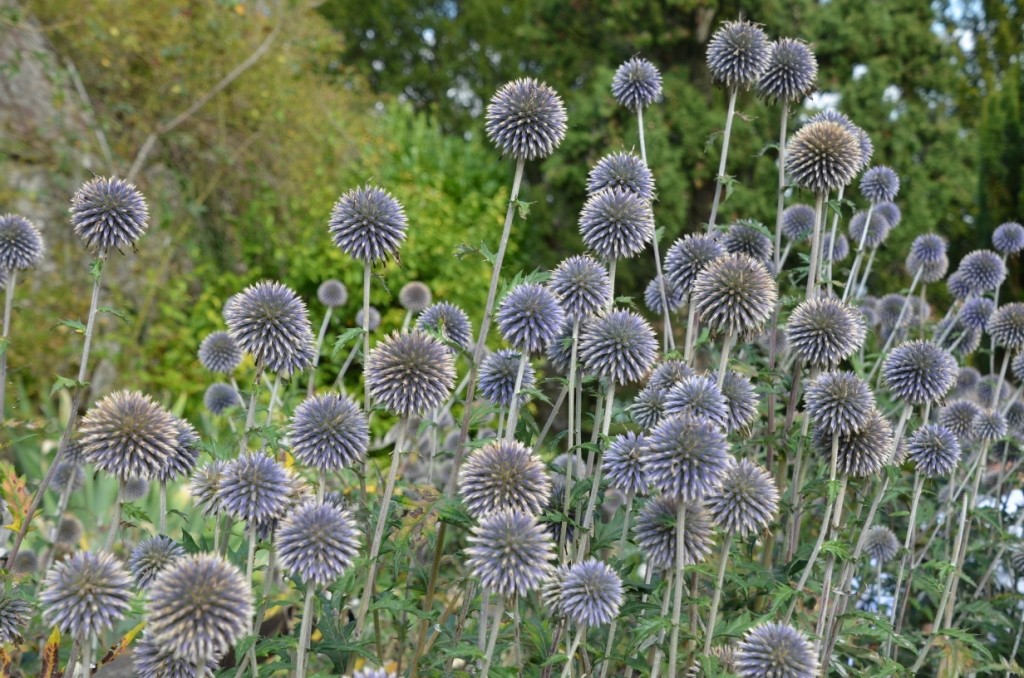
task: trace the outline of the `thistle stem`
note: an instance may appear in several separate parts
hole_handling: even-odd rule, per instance
[[[362,353],[362,360],[365,373],[365,366],[369,356],[369,344],[370,298],[371,276],[371,262],[364,262],[363,279],[363,290],[362,321],[361,325],[362,331],[363,348]],[[368,390],[364,388],[364,412],[370,412],[370,399]],[[364,458],[364,471],[367,462]]]
[[[907,531],[904,541],[904,552],[901,557],[893,597],[892,606],[890,612],[890,624],[898,635],[902,620],[898,613],[904,575],[913,544],[916,527],[916,516],[923,488],[924,478],[919,471],[916,471]],[[886,640],[882,656],[888,656],[892,646],[891,637]],[[910,596],[909,585],[905,596]]]
[[[566,664],[561,675],[561,678],[568,678],[572,673],[573,658],[577,649],[581,643],[586,631],[585,626],[579,626],[575,635],[567,651],[567,655]]]
[[[833,258],[838,230],[838,225],[840,214],[838,207],[834,212],[830,235],[828,257],[822,257],[823,268],[826,272],[826,279],[829,292],[832,290],[832,282]],[[839,188],[836,200],[841,201],[844,197],[845,185]]]
[[[842,299],[844,302],[850,299],[851,292],[857,282],[857,277],[859,270],[860,263],[863,257],[863,253],[867,237],[870,229],[870,224],[875,204],[872,201],[869,206],[865,221],[864,229],[858,244],[853,263],[851,267],[847,281],[843,291]]]
[[[782,101],[778,154],[778,183],[776,219],[773,250],[775,269],[777,273],[781,273],[786,256],[780,256],[782,232],[782,228],[785,197],[785,155],[789,108],[789,99]],[[788,245],[785,253],[788,255]]]
[[[509,406],[509,410],[506,429],[505,430],[505,439],[510,440],[514,439],[518,418],[519,410],[521,406],[520,397],[526,366],[529,360],[527,352],[525,350],[521,352],[514,387],[512,400]]]
[[[805,296],[807,300],[811,300],[816,296],[817,290],[816,285],[817,281],[816,278],[820,264],[821,244],[821,235],[822,221],[824,217],[823,210],[825,194],[821,193],[816,195],[814,223],[813,225],[811,243],[811,254],[807,276],[806,292]]]
[[[500,629],[502,616],[505,608],[505,601],[503,596],[500,596],[494,616],[493,624],[487,646],[487,648],[479,676],[488,676],[494,653],[497,639]]]
[[[709,218],[708,229],[709,234],[714,230],[718,211],[722,196],[722,188],[726,170],[728,153],[733,119],[735,114],[735,110],[738,88],[732,87],[729,92],[727,115],[723,138],[723,146],[716,180],[716,184],[711,213]]]
[[[104,547],[105,551],[111,552],[119,529],[123,502],[123,490],[124,482],[119,480],[118,487],[118,491],[109,528],[107,534]]]
[[[867,283],[870,275],[874,260],[878,250],[878,245],[875,245],[872,249],[866,263],[864,273],[859,284],[855,286],[859,293],[862,290],[867,290]]]
[[[589,498],[586,513],[583,521],[579,545],[576,554],[577,561],[581,560],[586,555],[590,534],[593,528],[594,516],[602,478],[602,467],[599,451],[593,471],[593,482],[590,489]],[[615,385],[613,381],[607,385],[604,413],[601,431],[602,438],[607,439],[610,426],[613,408]]]
[[[880,352],[880,356],[869,374],[868,381],[870,382],[882,364],[884,356],[886,355],[900,329],[903,320],[910,303],[910,300],[921,277],[923,271],[923,267],[919,267],[913,278],[907,294],[904,298],[901,308],[896,321]]]
[[[663,346],[666,351],[674,348],[674,339],[672,331],[665,280],[662,274],[661,260],[657,232],[652,236],[652,245],[655,262],[656,279],[659,284],[659,292],[663,310],[663,319],[664,327]],[[637,113],[640,153],[644,166],[648,166],[646,150],[643,116],[643,106],[637,106]]]
[[[611,259],[608,264],[608,274],[610,283],[609,296],[606,306],[606,311],[610,312],[614,306],[615,294],[615,284],[617,261],[616,259]]]
[[[255,420],[255,412],[258,399],[258,393],[264,369],[260,362],[257,366],[254,378],[247,411],[245,423],[239,445],[239,456],[246,453],[248,446],[248,437],[253,428]]]
[[[80,638],[81,656],[81,665],[82,671],[81,675],[85,678],[87,678],[92,674],[93,650],[93,640],[90,634],[86,634]]]
[[[296,669],[295,678],[305,678],[306,670],[306,658],[307,652],[310,642],[312,630],[312,612],[315,589],[312,582],[308,582],[303,608],[299,642],[296,657]]]
[[[167,492],[166,481],[161,480],[159,484],[159,507],[158,530],[159,534],[166,535],[167,533],[166,525],[167,521]]]
[[[4,414],[6,399],[7,365],[7,357],[10,347],[9,339],[11,322],[11,316],[17,273],[17,269],[10,269],[7,273],[2,325],[0,329],[0,425],[4,424],[5,418]]]
[[[703,652],[706,655],[710,653],[713,639],[716,620],[721,598],[721,594],[724,582],[725,572],[730,552],[733,536],[733,532],[730,531],[726,533],[722,548],[722,554],[720,560],[716,582],[711,604],[708,621],[705,631],[705,640]]]
[[[678,498],[675,532],[676,542],[672,618],[669,657],[668,674],[669,678],[675,678],[677,672],[679,635],[684,577],[685,562],[684,558],[686,503],[683,499]]]
[[[307,396],[312,397],[315,391],[315,376],[317,368],[319,364],[322,348],[332,315],[333,307],[328,307],[319,330],[314,357],[314,361],[309,370],[309,374],[307,388]]]
[[[729,355],[732,347],[735,341],[735,333],[729,332],[723,341],[717,375],[717,385],[720,390],[722,386],[729,362]]]

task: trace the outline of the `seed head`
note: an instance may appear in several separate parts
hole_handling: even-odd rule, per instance
[[[370,305],[367,316],[368,320],[366,329],[370,332],[374,332],[380,327],[382,320],[381,315],[377,308]],[[355,326],[361,328],[363,327],[363,308],[357,311],[355,318]]]
[[[986,329],[990,318],[995,309],[995,303],[990,299],[986,297],[974,297],[965,301],[959,313],[958,317],[961,323],[968,328],[983,331]]]
[[[825,372],[816,377],[808,386],[805,395],[805,402],[808,414],[816,428],[845,435],[849,435],[862,429],[875,409],[875,398],[870,388],[862,379],[852,372]]]
[[[991,410],[984,410],[975,418],[973,427],[972,436],[975,439],[982,442],[993,442],[1002,438],[1006,435],[1008,429],[1006,419],[1000,412]]]
[[[76,544],[80,541],[83,534],[83,526],[81,521],[76,517],[72,515],[67,515],[60,519],[56,533],[56,543],[64,545],[72,545]]]
[[[447,398],[454,384],[455,372],[452,353],[439,341],[426,333],[415,331],[410,333],[394,333],[379,344],[370,352],[365,371],[365,382],[371,398],[392,413],[405,416],[425,411],[438,406]]]
[[[755,220],[741,220],[731,225],[724,235],[721,241],[726,252],[734,254],[743,254],[762,263],[767,267],[772,266],[773,248],[772,240],[765,233],[765,226]]]
[[[485,123],[485,133],[501,153],[519,160],[544,159],[553,153],[565,136],[567,116],[563,102],[553,88],[532,78],[523,78],[506,83],[493,96],[486,110]]]
[[[682,360],[671,359],[663,361],[656,366],[649,378],[648,385],[667,390],[687,377],[692,376],[696,373]]]
[[[888,222],[893,229],[901,223],[902,213],[899,207],[894,202],[888,201],[875,204],[874,210]]]
[[[757,417],[758,399],[753,385],[749,379],[729,369],[725,375],[720,390],[727,404],[727,415],[726,430],[731,431],[743,431],[753,424]]]
[[[1019,350],[1024,348],[1024,303],[1012,302],[1001,306],[995,310],[990,319],[988,326],[988,332],[995,344],[1008,350]]]
[[[133,648],[132,662],[138,678],[196,678],[201,675],[200,670],[196,663],[186,659],[177,659],[160,649],[148,636],[144,636]],[[220,661],[220,655],[206,659],[202,662],[204,671],[203,675],[213,675]]]
[[[665,294],[669,312],[675,312],[681,309],[685,305],[686,301],[685,297],[679,293],[678,289],[667,282],[663,282],[663,276],[657,276],[649,282],[644,291],[644,301],[646,306],[649,311],[657,316],[662,316],[666,313],[662,303],[661,290],[663,284],[665,288]]]
[[[148,209],[145,199],[134,185],[115,177],[110,178],[96,177],[82,186],[72,199],[70,208],[71,220],[75,233],[82,239],[89,250],[98,254],[136,244],[148,227]]]
[[[367,263],[377,262],[395,256],[406,236],[407,218],[404,209],[397,199],[384,189],[368,184],[350,190],[339,198],[333,207],[328,224],[328,230],[336,246],[352,258]]]
[[[1007,272],[1006,266],[1001,257],[997,253],[990,250],[976,250],[963,257],[959,265],[957,272],[962,278],[963,283],[967,286],[971,294],[978,295],[993,291],[999,288],[1006,278]]]
[[[869,136],[862,128],[851,121],[849,117],[833,109],[827,109],[815,114],[808,123],[823,122],[833,122],[841,125],[856,137],[861,154],[861,159],[855,173],[863,171],[869,164],[874,151],[873,144]],[[889,222],[895,226],[898,220],[894,220],[890,218]]]
[[[200,509],[202,516],[207,517],[216,515],[223,509],[218,493],[221,481],[229,462],[215,460],[196,470],[191,482],[191,493],[196,505]]]
[[[42,585],[39,598],[45,624],[54,626],[78,639],[82,639],[99,634],[111,628],[124,617],[130,606],[131,596],[131,583],[125,570],[110,553],[81,551],[52,566]]]
[[[831,233],[825,233],[822,237],[822,249],[824,261],[829,262],[840,262],[844,260],[848,257],[850,249],[849,242],[844,234],[840,233],[836,235],[835,241],[833,244]]]
[[[518,441],[504,440],[489,443],[470,454],[463,465],[459,477],[459,492],[470,514],[476,519],[500,512],[514,512],[534,516],[539,515],[547,503],[551,493],[551,482],[540,459]]]

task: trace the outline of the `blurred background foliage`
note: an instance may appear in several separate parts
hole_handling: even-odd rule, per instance
[[[513,170],[482,136],[482,111],[494,90],[508,79],[530,74],[551,83],[566,99],[570,122],[568,137],[551,160],[529,166],[522,199],[532,203],[530,215],[516,230],[508,271],[548,267],[581,248],[575,220],[583,203],[586,171],[602,154],[636,145],[635,118],[615,104],[608,87],[616,66],[635,53],[659,64],[665,76],[665,99],[646,113],[649,160],[659,185],[656,215],[665,242],[700,228],[709,211],[726,97],[711,85],[704,63],[705,44],[717,23],[742,15],[763,23],[772,36],[797,36],[811,42],[821,64],[820,93],[790,121],[791,130],[817,106],[836,106],[872,134],[875,162],[891,165],[901,174],[903,223],[880,252],[875,285],[895,290],[910,282],[902,269],[907,245],[916,234],[934,230],[950,239],[953,262],[972,248],[986,247],[995,224],[1022,217],[1021,35],[1024,12],[1011,0],[888,0],[882,4],[851,0],[521,0],[235,1],[215,0],[1,0],[0,23],[6,39],[0,79],[9,96],[0,120],[0,197],[5,210],[26,212],[43,226],[52,260],[22,297],[11,352],[25,417],[37,410],[56,374],[70,374],[79,348],[57,321],[85,316],[88,262],[69,233],[63,206],[89,172],[125,175],[149,135],[191,105],[268,39],[271,44],[253,65],[180,125],[158,138],[136,179],[151,204],[155,223],[136,253],[113,259],[105,301],[125,316],[105,315],[95,386],[129,383],[196,411],[209,380],[193,356],[203,336],[220,327],[223,301],[251,281],[272,276],[294,287],[310,302],[314,325],[322,318],[314,293],[322,279],[340,277],[354,294],[335,322],[339,328],[353,325],[362,270],[333,248],[325,228],[332,204],[343,191],[370,180],[388,188],[405,204],[412,227],[400,261],[383,269],[372,299],[396,325],[402,316],[393,297],[407,280],[425,279],[436,295],[480,314],[489,267],[480,255],[451,256],[460,245],[496,245]],[[724,207],[724,219],[753,218],[773,224],[778,109],[742,94],[727,169],[739,182]],[[653,273],[649,254],[620,269],[623,293],[638,294]],[[41,80],[49,110],[30,105],[22,90]]]

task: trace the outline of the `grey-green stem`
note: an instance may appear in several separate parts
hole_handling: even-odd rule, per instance
[[[727,158],[733,121],[735,114],[735,109],[738,89],[734,87],[729,90],[728,108],[723,138],[723,144],[718,171],[716,178],[716,184],[711,213],[709,218],[708,229],[709,233],[714,231],[718,212],[722,196],[723,183],[726,177]]]

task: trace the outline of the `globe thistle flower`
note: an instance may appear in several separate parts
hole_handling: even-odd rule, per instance
[[[883,165],[872,167],[866,171],[860,181],[860,191],[862,196],[871,203],[890,202],[895,199],[900,187],[900,181],[898,175],[892,168]]]
[[[331,309],[343,306],[347,303],[348,297],[348,291],[345,285],[341,282],[335,279],[328,279],[319,285],[317,292],[317,300],[324,306]]]
[[[175,417],[148,396],[136,391],[121,390],[104,397],[87,413],[80,424],[78,436],[86,458],[98,468],[124,481],[135,476],[150,477],[158,473],[171,455],[175,454],[178,432]]]
[[[34,268],[41,258],[43,253],[43,239],[37,227],[25,217],[13,214],[0,215],[0,270],[7,272]]]
[[[642,454],[643,469],[653,485],[664,494],[686,500],[699,500],[710,492],[720,481],[730,457],[725,434],[719,426],[702,417],[682,414],[665,419],[656,426],[646,438]]]
[[[757,411],[758,399],[753,385],[749,379],[729,369],[725,374],[720,390],[727,404],[727,413],[726,430],[731,431],[741,431],[753,424],[757,417]]]
[[[606,268],[592,257],[585,255],[577,255],[565,259],[554,269],[548,282],[548,286],[561,305],[566,317],[572,321],[581,322],[586,318],[597,313],[607,305],[612,293],[610,281]]]
[[[215,415],[219,415],[231,408],[242,404],[241,397],[232,385],[221,382],[217,382],[209,386],[205,392],[203,401],[205,408]]]
[[[897,227],[901,221],[902,217],[902,212],[895,202],[887,201],[874,205],[874,211],[884,218],[890,225],[891,229]]]
[[[914,462],[917,471],[928,477],[944,476],[950,474],[959,462],[961,455],[961,447],[956,435],[944,425],[938,424],[925,424],[916,430],[910,437],[907,444],[908,457]]]
[[[53,566],[48,573],[38,594],[44,621],[47,625],[54,626],[78,639],[95,636],[112,627],[123,618],[130,607],[131,596],[130,581],[126,572],[110,553],[79,551]]]
[[[1007,434],[1007,423],[1005,418],[1000,412],[993,410],[982,410],[980,414],[975,418],[972,433],[973,438],[982,442],[993,442],[1002,438]]]
[[[132,551],[128,561],[128,567],[138,587],[143,589],[147,587],[159,573],[169,565],[185,555],[185,550],[170,538],[164,535],[157,535],[140,541]]]
[[[917,340],[902,344],[894,349],[886,358],[882,370],[883,378],[891,393],[898,399],[912,405],[919,405],[940,400],[953,387],[958,371],[957,364],[949,352],[928,341]]]
[[[862,429],[871,415],[875,412],[875,398],[870,388],[862,379],[852,372],[825,372],[813,379],[808,386],[804,397],[807,412],[815,426],[829,432],[849,435]]]
[[[948,259],[944,254],[937,262],[926,262],[919,259],[912,252],[906,259],[905,264],[907,271],[913,276],[919,278],[921,282],[928,284],[934,283],[939,281],[948,273],[949,263]]]
[[[132,477],[123,481],[120,488],[120,500],[124,503],[131,503],[144,498],[149,494],[150,484],[145,478],[136,477]]]
[[[293,290],[276,281],[263,281],[247,287],[231,306],[227,318],[228,331],[242,350],[252,355],[257,364],[282,376],[289,376],[292,372],[304,370],[311,364],[315,356],[314,339],[305,304]]]
[[[631,432],[626,432],[615,437],[611,442],[605,454],[602,462],[604,475],[609,482],[611,486],[628,494],[645,495],[650,484],[644,471],[640,458],[645,439],[644,435]]]
[[[879,472],[888,461],[893,447],[893,433],[890,424],[876,409],[872,409],[861,428],[857,431],[849,434],[834,434],[824,426],[816,425],[813,431],[813,442],[818,453],[825,461],[830,461],[834,435],[838,435],[839,439],[837,453],[837,471],[841,474],[857,477],[865,477]]]
[[[237,368],[242,358],[242,350],[228,332],[218,331],[207,335],[200,345],[198,355],[200,362],[206,370],[216,373],[230,374]]]
[[[665,398],[665,411],[670,415],[684,414],[705,419],[724,430],[728,427],[729,409],[728,403],[718,386],[714,377],[703,374],[685,378],[670,389]]]
[[[588,174],[587,183],[587,194],[594,194],[608,188],[620,188],[631,192],[643,199],[650,201],[654,199],[655,180],[651,171],[639,155],[628,151],[620,151],[602,157]]]
[[[370,305],[367,316],[368,320],[366,328],[368,332],[375,332],[380,326],[382,321],[382,317],[378,309]],[[355,318],[355,323],[356,327],[362,328],[364,323],[363,317],[364,319],[363,308],[357,311]]]
[[[572,359],[573,328],[572,323],[566,321],[563,325],[555,339],[548,344],[545,354],[548,362],[552,369],[559,374],[567,375],[570,370],[570,363]],[[577,354],[577,364],[579,362]]]
[[[852,122],[848,116],[833,109],[827,109],[815,114],[807,123],[830,122],[839,124],[856,137],[860,151],[860,161],[854,173],[858,173],[867,167],[873,155],[874,149],[873,144],[868,134],[859,126]],[[889,218],[890,223],[895,226],[896,222]]]
[[[890,225],[883,215],[873,210],[870,214],[870,223],[868,219],[868,211],[858,211],[852,217],[849,223],[848,230],[851,240],[859,246],[862,240],[865,248],[873,248],[881,244],[887,237],[891,229]]]
[[[420,313],[430,305],[432,301],[432,294],[429,287],[424,283],[420,281],[411,281],[403,286],[399,293],[399,303],[403,308],[412,313]]]
[[[651,386],[667,390],[684,379],[696,373],[683,360],[669,359],[661,362],[654,369],[649,378],[648,383]]]
[[[75,492],[84,485],[85,478],[85,474],[80,464],[67,461],[58,462],[51,484],[54,489],[58,491],[63,491],[71,483],[71,492]]]
[[[207,554],[196,554],[178,559],[159,574],[149,587],[146,607],[149,638],[161,651],[175,658],[201,662],[223,654],[248,631],[253,610],[250,584],[239,570],[219,556]]]
[[[438,334],[446,341],[461,350],[468,350],[472,337],[472,326],[468,316],[461,308],[448,302],[440,302],[432,305],[423,310],[416,322],[416,329],[422,332]]]
[[[1011,360],[1010,366],[1013,374],[1019,381],[1024,381],[1024,351],[1018,351]]]
[[[677,542],[676,527],[678,500],[668,496],[657,496],[648,501],[639,512],[633,529],[635,542],[647,557],[650,566],[664,570],[674,569]],[[687,502],[684,507],[685,521],[683,528],[683,566],[691,565],[704,561],[711,551],[713,537],[711,517],[701,502]]]
[[[540,588],[540,597],[543,604],[553,615],[559,618],[565,617],[565,611],[562,605],[561,592],[562,594],[562,585],[569,571],[569,565],[556,564],[552,568],[549,575],[542,584]]]
[[[342,195],[333,206],[328,225],[328,230],[335,245],[350,257],[368,264],[395,256],[406,235],[407,219],[404,209],[397,199],[384,189],[368,184],[363,187],[354,188]]]
[[[501,407],[507,407],[511,405],[514,396],[519,366],[522,354],[512,349],[502,349],[488,355],[481,364],[478,382],[481,394],[488,402]],[[535,383],[535,372],[528,359],[524,367],[519,403],[524,404],[530,399],[525,391],[531,390]]]
[[[787,339],[797,357],[812,367],[826,369],[833,368],[857,352],[864,342],[866,335],[866,328],[862,315],[845,302],[831,296],[820,296],[800,303],[790,315],[787,325]]]
[[[975,292],[971,285],[968,284],[966,277],[962,275],[959,271],[955,271],[949,275],[946,281],[947,288],[954,299],[962,301],[974,295]]]
[[[666,254],[664,273],[667,281],[671,284],[684,296],[690,294],[697,277],[707,266],[726,253],[722,244],[711,235],[705,234],[689,234],[675,241]]]
[[[1009,433],[1015,436],[1019,437],[1024,430],[1024,403],[1019,400],[1014,400],[1006,406],[1004,414]]]
[[[76,544],[80,541],[83,534],[83,526],[81,521],[76,517],[72,515],[68,515],[61,518],[58,524],[55,541],[57,544],[70,545]]]
[[[713,522],[727,532],[738,533],[744,537],[765,529],[774,518],[778,510],[779,494],[771,475],[761,467],[751,461],[744,459],[739,461],[732,460],[723,475],[720,484],[705,498],[705,504]]]
[[[609,623],[618,616],[623,597],[622,583],[615,571],[605,563],[592,559],[568,566],[561,584],[558,609],[578,626],[597,626]]]
[[[864,552],[871,559],[877,560],[880,565],[889,561],[898,553],[900,546],[898,539],[891,529],[877,524],[869,529],[865,537]]]
[[[796,102],[808,95],[815,89],[818,67],[816,57],[807,45],[801,40],[789,38],[782,38],[771,43],[767,68],[757,82],[757,95],[768,101]]]
[[[675,312],[682,308],[686,302],[685,297],[679,293],[678,289],[664,280],[663,276],[657,276],[647,284],[644,293],[644,302],[649,311],[658,316],[662,316],[667,312],[662,303],[661,290],[664,285],[668,308],[668,312]]]
[[[365,368],[365,384],[371,398],[390,412],[403,416],[407,416],[435,408],[445,400],[453,387],[455,372],[453,359],[449,350],[441,342],[427,334],[415,331],[410,333],[394,333],[375,347],[370,353]]]
[[[223,507],[218,493],[221,480],[228,465],[225,461],[215,460],[196,470],[191,481],[191,493],[196,505],[204,517],[214,516],[220,512]]]
[[[627,190],[613,187],[592,195],[586,201],[579,217],[579,227],[584,245],[603,259],[609,261],[633,257],[643,250],[654,236],[654,220],[650,202]]]
[[[964,302],[958,315],[959,320],[967,327],[973,329],[983,331],[986,329],[990,318],[995,309],[995,303],[990,299],[986,297],[974,297]]]
[[[997,251],[1004,255],[1016,254],[1024,250],[1024,226],[1015,222],[1005,222],[997,227],[994,232],[992,238],[993,245]]]
[[[743,336],[757,333],[770,317],[777,303],[777,290],[776,283],[762,263],[743,255],[727,254],[714,261],[701,272],[694,283],[691,301],[695,306],[701,320],[713,333],[729,333]]]
[[[998,254],[990,250],[975,250],[964,256],[959,265],[958,272],[963,278],[964,283],[968,286],[972,294],[979,295],[996,290],[1005,280],[1007,273],[1006,265]]]
[[[148,636],[143,636],[133,647],[132,660],[136,675],[140,678],[195,678],[201,675],[213,675],[220,662],[220,655],[203,660],[201,669],[206,673],[200,674],[200,667],[189,659],[178,659],[160,649]]]
[[[251,453],[240,456],[225,466],[217,482],[216,499],[222,509],[239,519],[253,523],[281,517],[291,503],[289,493],[292,480],[289,472],[273,458],[263,453]]]
[[[765,32],[756,24],[743,20],[724,22],[712,36],[708,44],[707,53],[707,65],[713,82],[729,89],[747,89],[758,82],[771,65],[772,46]]]
[[[522,444],[513,440],[504,440],[490,443],[471,453],[462,466],[459,477],[459,492],[470,515],[478,519],[498,512],[513,512],[529,515],[539,515],[547,503],[551,493],[551,482],[540,459]]]
[[[201,451],[201,439],[194,426],[184,419],[174,417],[176,431],[176,441],[172,451],[167,457],[164,464],[153,477],[157,481],[166,483],[183,476],[189,475],[194,469]]]
[[[257,538],[261,540],[272,540],[279,525],[284,517],[292,514],[297,507],[312,500],[314,496],[312,490],[305,480],[289,470],[287,476],[284,487],[282,489],[285,496],[285,507],[279,514],[273,514],[257,521],[250,525],[255,527]]]
[[[1024,303],[1016,302],[1002,305],[992,313],[987,329],[989,334],[996,345],[1008,350],[1019,350],[1024,348]]]
[[[638,393],[629,409],[631,417],[636,424],[645,430],[654,427],[666,413],[666,405],[667,391],[653,384],[649,384]]]
[[[957,400],[950,403],[939,411],[939,422],[955,436],[962,445],[972,440],[974,428],[974,423],[981,413],[980,408],[974,403],[968,400]]]
[[[337,394],[331,393],[307,398],[297,407],[292,416],[288,431],[294,458],[301,464],[322,471],[333,471],[352,465],[363,458],[369,445],[369,426],[366,416],[357,405],[347,398]]]
[[[810,237],[813,230],[815,215],[813,207],[803,204],[795,204],[784,210],[782,217],[782,234],[793,243],[800,242]]]
[[[531,283],[516,286],[507,294],[498,311],[496,318],[499,330],[505,340],[515,348],[526,353],[536,353],[543,352],[548,343],[554,339],[564,322],[564,314],[555,296],[542,285]]]
[[[620,105],[632,110],[636,110],[650,105],[661,99],[662,89],[662,78],[658,69],[648,60],[635,56],[619,66],[613,77],[611,88],[613,95]]]
[[[736,254],[743,254],[762,263],[767,267],[771,265],[773,253],[773,246],[771,238],[766,235],[764,225],[754,220],[741,220],[731,225],[722,238],[721,242],[727,253]]]
[[[823,260],[826,262],[840,262],[844,260],[848,257],[850,250],[849,243],[845,235],[840,233],[836,235],[835,241],[833,244],[831,233],[825,233],[822,237],[822,242]]]
[[[795,185],[812,191],[819,195],[835,191],[849,184],[859,170],[862,162],[861,147],[856,135],[840,123],[825,121],[809,122],[794,134],[788,143],[786,151],[786,170]]]
[[[655,360],[658,348],[654,333],[649,323],[636,313],[625,310],[613,310],[605,315],[595,318],[582,330],[579,345],[579,356],[586,372],[617,384],[626,384],[640,381],[648,375]]]
[[[978,349],[980,347],[982,331],[965,325],[959,317],[944,318],[936,326],[936,333],[946,338],[940,343],[941,347],[949,351],[956,357],[966,356]]]
[[[0,643],[4,644],[18,641],[21,636],[21,629],[26,628],[31,618],[32,608],[26,601],[14,597],[8,593],[0,594]]]
[[[332,505],[309,502],[300,505],[280,522],[275,537],[275,545],[284,569],[297,576],[307,585],[328,586],[336,580],[351,566],[359,551],[360,533],[350,515],[342,509]]]
[[[771,622],[759,625],[748,631],[737,647],[736,654],[737,674],[742,678],[814,678],[818,675],[819,669],[814,646],[802,633],[787,624]]]
[[[550,563],[554,553],[554,544],[549,533],[529,514],[505,511],[483,516],[468,539],[470,545],[466,550],[468,557],[467,564],[473,576],[479,578],[482,586],[485,590],[507,597],[514,595],[523,596],[539,588],[552,569]]]
[[[135,244],[148,228],[148,207],[143,196],[134,185],[117,178],[96,177],[81,187],[72,199],[70,211],[72,224],[75,232],[83,241],[90,251],[101,253]]]
[[[34,573],[39,569],[39,558],[36,552],[30,549],[21,549],[8,567],[11,574],[17,576],[22,576]]]
[[[519,161],[543,159],[551,155],[564,138],[567,118],[563,102],[557,93],[549,86],[531,78],[524,78],[506,83],[495,93],[487,107],[485,118],[485,133],[504,156],[508,155]]]
[[[994,401],[998,404],[1010,397],[1012,390],[1005,380],[1000,380],[998,375],[991,374],[979,379],[975,387],[975,397],[980,404],[987,407]]]

